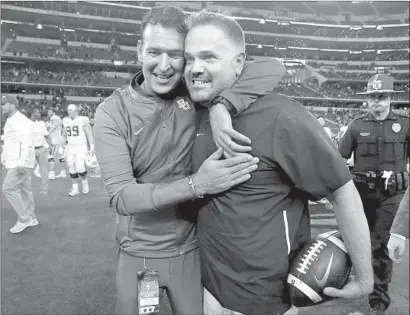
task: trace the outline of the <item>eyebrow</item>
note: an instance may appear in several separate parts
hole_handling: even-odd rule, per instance
[[[182,53],[183,51],[184,50],[176,49],[167,49],[155,47],[148,47],[147,50],[150,51],[148,50],[153,50],[165,52],[170,53]]]
[[[205,51],[201,51],[197,54],[200,55],[206,55],[213,54],[211,55],[216,55],[218,54],[214,51],[210,50],[203,50]],[[190,53],[185,51],[184,54],[184,55],[188,55],[191,56],[192,54]]]

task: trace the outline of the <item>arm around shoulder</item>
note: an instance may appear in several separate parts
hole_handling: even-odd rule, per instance
[[[241,113],[260,97],[264,96],[270,93],[286,73],[286,69],[282,62],[276,59],[270,58],[269,59],[246,62],[241,74],[235,83],[231,88],[221,92],[219,96],[223,97],[235,107],[237,114]]]

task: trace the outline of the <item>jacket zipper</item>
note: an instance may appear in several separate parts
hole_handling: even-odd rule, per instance
[[[165,105],[162,109],[161,114],[161,118],[162,126],[167,147],[168,165],[167,165],[169,169],[168,173],[168,177],[170,175],[172,170],[170,160],[171,162],[171,142],[170,133],[167,132],[166,124],[165,121],[165,117],[167,117],[166,113],[165,111],[167,110],[167,106],[165,103]]]

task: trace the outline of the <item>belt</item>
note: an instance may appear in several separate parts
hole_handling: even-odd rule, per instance
[[[35,146],[35,149],[39,149],[43,147],[43,145],[41,146]]]

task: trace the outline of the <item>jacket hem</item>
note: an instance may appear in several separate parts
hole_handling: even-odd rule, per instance
[[[196,240],[180,246],[168,250],[148,251],[144,251],[134,250],[131,245],[125,247],[117,242],[120,249],[126,253],[132,256],[142,258],[170,258],[180,256],[185,254],[198,248],[199,242],[197,238]]]

